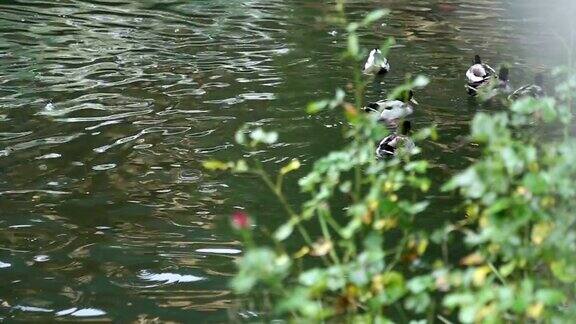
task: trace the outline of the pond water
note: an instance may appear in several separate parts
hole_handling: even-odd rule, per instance
[[[263,226],[272,227],[282,222],[283,214],[272,197],[255,178],[208,173],[201,168],[201,161],[212,158],[231,160],[247,154],[232,141],[236,129],[246,123],[280,131],[281,142],[267,149],[253,153],[272,171],[294,157],[303,161],[303,175],[314,159],[342,145],[343,118],[338,112],[309,116],[302,110],[309,101],[333,95],[335,87],[346,87],[350,72],[337,55],[346,44],[344,32],[318,20],[331,6],[317,1],[286,0],[155,0],[131,1],[109,0],[7,0],[0,3],[0,319],[41,320],[114,320],[120,322],[158,319],[163,321],[218,322],[255,315],[238,308],[239,300],[226,288],[243,248],[229,228],[227,219],[234,210],[245,209]],[[434,123],[439,127],[441,138],[437,143],[426,143],[423,154],[435,163],[433,178],[441,182],[476,156],[477,148],[464,142],[471,117],[481,106],[467,98],[463,86],[463,74],[476,52],[492,65],[509,62],[514,86],[531,81],[534,73],[566,62],[567,48],[572,47],[574,7],[571,1],[444,0],[430,1],[389,0],[385,1],[351,1],[350,17],[361,18],[367,11],[384,6],[392,9],[392,15],[366,33],[363,45],[373,47],[390,35],[398,40],[389,57],[393,69],[383,82],[368,88],[367,100],[376,100],[404,79],[405,73],[426,74],[433,80],[429,87],[415,94],[420,103],[413,118],[416,128]],[[434,206],[426,226],[438,225],[449,211]],[[303,201],[293,180],[288,191],[294,203]],[[437,194],[437,201],[450,201],[450,197]]]

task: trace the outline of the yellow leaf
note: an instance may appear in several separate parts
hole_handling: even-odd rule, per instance
[[[293,159],[292,161],[285,166],[281,168],[280,173],[280,174],[284,175],[292,171],[299,169],[301,165],[300,161],[296,159]]]
[[[529,307],[527,311],[528,316],[534,319],[539,319],[542,314],[544,309],[544,305],[543,304],[539,302]]]
[[[486,228],[489,224],[489,222],[488,217],[484,216],[482,216],[482,218],[481,216],[479,220],[478,223],[479,221],[479,226],[482,228]]]
[[[390,181],[386,181],[384,184],[383,189],[384,192],[389,192],[393,191],[394,187],[394,183]]]
[[[541,203],[540,203],[542,207],[547,208],[554,207],[556,203],[556,201],[554,197],[550,196],[546,196],[542,198]]]
[[[417,252],[419,255],[423,255],[427,248],[428,244],[428,240],[424,239],[421,239],[418,244],[417,248]]]
[[[491,270],[489,266],[481,266],[483,267],[479,267],[474,271],[473,278],[473,282],[475,286],[481,286],[485,281],[487,274],[491,272]]]
[[[379,230],[386,230],[391,229],[397,227],[398,221],[396,218],[383,218],[385,219],[378,220],[374,225],[374,229]]]
[[[303,246],[301,249],[294,254],[294,258],[297,259],[301,258],[308,254],[310,252],[310,248],[307,246]]]
[[[379,205],[378,201],[376,200],[371,200],[368,205],[370,210],[373,211],[377,209]]]
[[[208,160],[203,162],[203,166],[205,169],[212,170],[225,170],[229,168],[231,166],[227,163],[226,163],[216,160]]]
[[[547,222],[542,222],[537,224],[533,227],[531,235],[531,239],[534,244],[539,245],[548,237],[553,227],[551,223]]]
[[[372,290],[376,291],[377,292],[381,292],[383,289],[384,291],[383,276],[379,274],[377,275],[375,275],[372,279]]]
[[[358,111],[355,107],[355,106],[349,103],[344,103],[344,107],[346,116],[350,119],[351,119],[357,116],[358,115]]]
[[[476,314],[475,318],[475,322],[481,322],[488,316],[492,314],[496,311],[496,305],[493,303],[489,303],[489,304],[481,308]]]
[[[477,215],[478,217],[479,210],[479,206],[475,204],[471,205],[469,205],[466,209],[466,216],[468,217],[475,218]]]
[[[469,266],[474,265],[478,265],[483,263],[485,259],[484,258],[481,254],[477,253],[473,253],[461,259],[460,264]]]

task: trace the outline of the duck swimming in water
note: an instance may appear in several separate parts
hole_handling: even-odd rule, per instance
[[[466,75],[466,80],[467,82],[466,87],[468,94],[473,96],[477,94],[477,88],[482,85],[489,81],[490,77],[496,74],[495,70],[487,64],[483,63],[479,55],[475,55],[474,60],[474,64],[467,70]]]
[[[390,157],[397,155],[400,151],[407,152],[411,152],[415,148],[415,144],[409,136],[411,129],[411,125],[410,121],[404,121],[400,126],[396,133],[390,135],[386,137],[380,141],[376,150],[376,155],[378,159],[382,159]]]
[[[387,99],[367,104],[363,111],[374,113],[380,113],[378,120],[386,123],[392,126],[396,125],[398,121],[413,113],[414,109],[412,105],[413,104],[417,105],[418,103],[413,97],[415,93],[411,90],[403,91],[395,98],[391,100]]]
[[[374,75],[382,75],[387,73],[390,69],[390,65],[387,59],[383,55],[380,49],[376,48],[371,50],[362,70],[363,74]]]
[[[542,74],[539,73],[535,75],[534,84],[525,85],[521,87],[512,93],[509,97],[509,99],[517,99],[521,97],[525,97],[529,96],[535,98],[541,98],[545,96],[544,85],[544,78]]]

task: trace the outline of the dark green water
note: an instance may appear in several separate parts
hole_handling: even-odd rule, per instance
[[[24,0],[0,2],[0,321],[13,319],[33,321],[80,320],[219,322],[257,316],[239,307],[239,301],[225,285],[234,272],[234,261],[244,249],[229,229],[227,219],[235,209],[244,208],[263,226],[273,227],[284,219],[279,207],[259,182],[252,178],[206,173],[200,163],[207,158],[234,159],[249,154],[233,143],[234,131],[246,122],[279,130],[282,141],[268,149],[253,153],[272,171],[292,158],[300,158],[306,171],[314,159],[342,145],[343,119],[338,113],[308,117],[302,110],[309,101],[332,95],[335,87],[348,84],[349,72],[337,55],[346,44],[343,31],[317,21],[331,6],[314,1],[280,0],[132,1]],[[480,0],[394,1],[355,1],[349,6],[351,17],[360,18],[369,10],[384,6],[393,9],[392,15],[366,35],[365,46],[375,46],[391,35],[398,40],[389,57],[393,69],[382,84],[370,85],[367,100],[379,99],[408,73],[430,75],[432,85],[416,94],[421,104],[413,117],[416,127],[436,123],[442,136],[438,143],[426,143],[423,154],[436,164],[432,177],[439,183],[474,158],[477,149],[462,142],[474,112],[483,108],[467,98],[463,88],[463,75],[476,51],[495,67],[504,61],[512,65],[512,81],[516,86],[531,80],[533,74],[565,62],[567,54],[561,40],[570,39],[574,12],[568,1]],[[424,223],[434,228],[449,212],[435,206]],[[436,206],[451,202],[451,197],[435,194]],[[295,203],[301,200],[296,186],[288,190]]]

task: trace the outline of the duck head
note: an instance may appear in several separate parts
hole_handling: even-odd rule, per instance
[[[418,105],[418,103],[414,98],[414,94],[413,90],[404,90],[406,91],[402,91],[396,99],[406,103],[410,102],[416,105]]]
[[[481,57],[479,55],[475,55],[474,58],[474,64],[482,64]]]
[[[366,112],[377,112],[379,109],[380,108],[378,104],[373,102],[371,103],[369,103],[362,109]]]
[[[509,81],[509,70],[506,66],[500,68],[498,78],[502,81]]]
[[[407,120],[405,120],[400,126],[399,133],[402,135],[407,135],[410,133],[411,129],[411,122]]]

